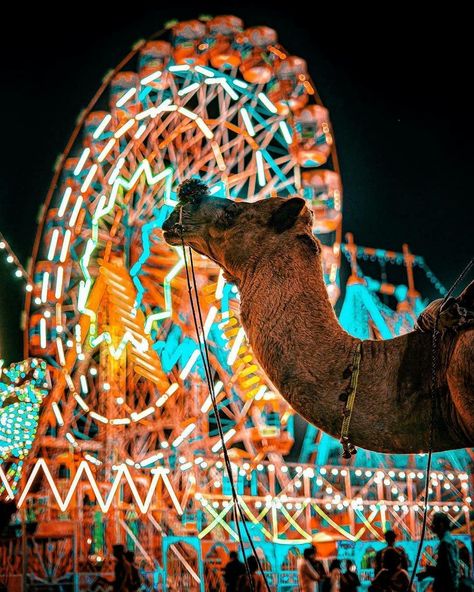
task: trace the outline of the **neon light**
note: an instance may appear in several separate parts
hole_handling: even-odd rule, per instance
[[[237,357],[240,348],[245,337],[245,333],[243,328],[240,328],[228,356],[227,360],[227,364],[232,367]]]
[[[162,406],[176,391],[179,387],[178,383],[173,383],[161,397],[157,400],[155,404],[158,408]]]
[[[264,169],[262,152],[258,149],[255,153],[257,168],[257,176],[259,185],[262,187],[266,185],[265,171]]]
[[[66,210],[67,205],[72,192],[72,188],[71,187],[67,187],[63,195],[60,206],[58,210],[58,217],[61,218],[64,214]]]
[[[89,416],[93,418],[102,423],[106,424],[110,421],[107,418],[93,411],[89,411]]]
[[[197,72],[203,74],[207,76],[212,77],[214,76],[214,72],[211,70],[202,66],[198,65],[193,69]]]
[[[180,96],[183,96],[193,91],[194,90],[198,89],[200,85],[196,82],[191,84],[190,85],[179,90],[177,94]]]
[[[90,153],[90,148],[86,147],[83,151],[79,160],[74,170],[73,174],[76,176],[80,173]]]
[[[126,123],[115,132],[114,137],[117,139],[121,137],[131,128],[132,128],[135,123],[135,119],[129,119]]]
[[[213,141],[212,143],[211,141],[211,147],[213,151],[216,161],[217,164],[220,171],[224,171],[226,170],[226,166],[220,150],[220,148],[217,142]]]
[[[115,138],[111,138],[107,143],[101,152],[98,157],[98,162],[102,162],[106,157],[109,153],[113,147],[115,143]]]
[[[41,298],[41,302],[46,303],[47,299],[48,288],[49,280],[49,272],[44,272],[43,274],[42,283]]]
[[[53,260],[57,244],[59,233],[59,229],[55,228],[52,233],[51,241],[50,244],[47,256],[48,260],[51,261]]]
[[[203,133],[208,139],[213,139],[214,135],[212,131],[210,129],[205,123],[200,116],[196,119],[196,123]]]
[[[280,129],[285,140],[289,146],[292,142],[292,137],[289,126],[288,125],[285,121],[281,121],[279,125]]]
[[[240,110],[244,124],[250,136],[255,136],[255,130],[253,126],[249,115],[247,110],[243,107]]]
[[[144,86],[153,81],[161,77],[162,73],[161,71],[157,71],[145,77],[140,81],[143,86],[144,84]]]
[[[65,365],[65,361],[64,352],[62,341],[58,336],[56,339],[56,344],[60,365],[63,366]]]
[[[83,193],[87,191],[98,168],[98,164],[93,164],[90,169],[81,187],[81,192]]]
[[[89,454],[85,454],[84,457],[84,458],[97,466],[99,466],[103,463],[95,457]]]
[[[87,380],[85,376],[86,375],[81,375],[80,378],[81,389],[83,394],[87,394],[88,392],[88,387]]]
[[[211,395],[208,395],[208,396],[205,401],[201,408],[201,412],[203,413],[207,413],[210,409],[212,405],[212,400]],[[223,382],[219,380],[215,383],[214,388],[214,395],[216,398],[223,388]]]
[[[56,402],[53,402],[52,404],[52,408],[58,424],[61,426],[65,425],[64,424],[64,421],[59,408]]]
[[[218,311],[216,307],[214,305],[210,307],[208,314],[204,323],[204,337],[207,338],[210,330],[213,324]]]
[[[89,407],[82,397],[77,393],[74,393],[74,397],[78,403],[84,411],[88,412],[90,408]]]
[[[172,72],[188,71],[190,68],[190,66],[188,65],[174,65],[169,67],[169,71]]]
[[[83,199],[81,195],[77,197],[77,199],[75,204],[69,221],[69,225],[70,227],[74,227],[76,223],[79,212],[82,205]]]
[[[114,185],[115,182],[119,174],[121,169],[125,162],[125,158],[121,157],[117,160],[116,166],[115,166],[113,171],[109,178],[109,181],[108,181],[110,185]]]
[[[275,106],[262,91],[258,94],[258,98],[261,102],[269,111],[273,113],[277,113],[277,109]]]
[[[133,421],[139,421],[144,418],[154,413],[154,411],[155,411],[153,407],[150,407],[139,413],[133,412],[132,412],[130,416]]]
[[[139,139],[143,134],[147,128],[148,127],[144,124],[142,124],[137,130],[134,136],[134,139]]]
[[[71,236],[71,232],[68,228],[65,233],[63,244],[61,249],[60,258],[60,262],[65,262],[69,249],[69,245]]]
[[[137,89],[135,88],[130,88],[116,103],[116,107],[121,107],[136,93]]]
[[[162,453],[158,453],[154,455],[153,455],[142,461],[140,463],[141,466],[144,467],[148,466],[163,458],[163,454]]]
[[[179,375],[180,379],[184,380],[187,376],[191,370],[200,354],[199,350],[197,349],[195,350],[194,350],[189,359],[187,363]]]
[[[223,441],[224,439],[224,443],[226,443],[236,434],[236,430],[232,427],[224,436]],[[220,450],[222,447],[222,441],[218,440],[215,445],[211,448],[212,452],[216,452]]]
[[[248,84],[245,82],[241,80],[237,79],[233,79],[232,82],[235,86],[245,89],[248,88]]]
[[[178,110],[178,112],[193,120],[196,120],[198,116],[193,112],[183,107],[179,107]]]
[[[99,125],[97,127],[93,134],[93,139],[98,139],[99,137],[103,132],[112,118],[111,114],[107,114],[103,119]]]

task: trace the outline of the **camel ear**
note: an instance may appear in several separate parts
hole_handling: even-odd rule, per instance
[[[294,197],[281,202],[283,203],[271,214],[269,225],[278,233],[280,233],[291,228],[296,222],[306,203],[304,199],[298,197]]]

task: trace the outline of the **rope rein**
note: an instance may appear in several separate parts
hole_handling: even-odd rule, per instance
[[[439,336],[440,332],[438,328],[439,318],[444,306],[458,285],[464,278],[474,264],[474,258],[472,258],[460,274],[444,297],[440,306],[436,313],[432,336],[431,363],[431,378],[430,389],[431,401],[429,413],[429,448],[425,472],[425,489],[422,528],[417,553],[408,587],[406,592],[411,592],[421,554],[426,533],[427,521],[429,505],[429,478],[431,470],[434,440],[434,416],[436,405],[437,377],[439,354]]]
[[[252,592],[255,592],[255,587],[245,551],[240,522],[242,521],[247,538],[266,586],[267,592],[272,592],[269,585],[252,539],[240,504],[235,486],[230,458],[229,457],[223,429],[216,398],[209,359],[209,351],[204,332],[204,326],[197,288],[192,252],[189,248],[189,264],[182,232],[182,208],[180,208],[178,227],[182,245],[188,291],[199,350],[204,367],[206,379],[216,420],[219,436],[221,441],[225,466],[231,489],[233,504],[233,514],[239,542],[244,561],[246,573]]]

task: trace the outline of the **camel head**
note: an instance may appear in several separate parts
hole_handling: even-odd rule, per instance
[[[255,261],[266,253],[275,256],[297,238],[303,238],[312,247],[314,252],[319,253],[321,248],[312,233],[312,213],[306,206],[305,200],[298,197],[265,199],[254,202],[235,201],[220,198],[210,195],[208,188],[201,180],[191,179],[182,183],[178,189],[178,204],[163,225],[163,233],[166,243],[178,247],[183,243],[197,252],[206,256],[221,266],[229,278],[238,279],[249,261]]]

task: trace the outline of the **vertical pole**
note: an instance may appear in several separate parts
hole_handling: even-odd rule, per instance
[[[28,564],[27,555],[27,536],[26,523],[27,515],[26,502],[23,506],[21,514],[22,516],[22,592],[27,592],[27,562]]]

